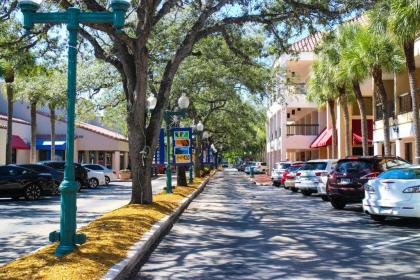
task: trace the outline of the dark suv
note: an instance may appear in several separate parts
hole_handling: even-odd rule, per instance
[[[75,167],[75,179],[78,184],[80,184],[80,187],[89,187],[88,172],[86,168],[77,163],[74,163]],[[65,161],[43,161],[39,164],[45,165],[54,169],[60,171],[64,172],[65,165]]]
[[[394,167],[399,167],[409,165],[409,163],[398,157],[370,156],[365,157],[349,157],[339,160],[333,172],[329,175],[327,183],[327,193],[330,199],[332,206],[336,209],[343,209],[348,203],[361,203],[364,197],[364,185],[368,180],[373,179],[383,172]]]

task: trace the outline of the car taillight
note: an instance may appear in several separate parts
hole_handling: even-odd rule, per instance
[[[301,172],[299,172],[295,175],[297,176],[301,176]]]
[[[360,179],[367,180],[369,180],[374,179],[378,177],[380,173],[378,172],[374,172],[367,174],[361,177]]]
[[[334,171],[333,173],[331,173],[328,179],[329,181],[330,182],[334,184],[337,182],[337,175]]]
[[[293,175],[289,175],[289,173],[286,177],[286,179],[293,179],[296,177]]]

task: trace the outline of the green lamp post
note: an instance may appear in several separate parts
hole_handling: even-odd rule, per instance
[[[164,112],[164,118],[166,126],[166,133],[167,147],[166,154],[167,158],[166,173],[166,193],[172,193],[172,182],[171,165],[170,161],[171,161],[170,155],[171,157],[170,148],[170,132],[171,124],[174,120],[174,118],[179,117],[184,117],[186,114],[186,110],[188,107],[190,102],[187,96],[186,96],[184,92],[178,100],[178,106],[180,110],[178,111],[168,111],[168,110]]]
[[[200,120],[196,126],[193,122],[192,129],[193,127],[193,132],[195,132],[197,138],[196,139],[196,149],[197,149],[199,144],[200,138],[203,132],[204,128],[204,126]],[[191,163],[189,171],[189,182],[192,183],[193,181],[193,166]],[[196,175],[197,177],[197,174]]]
[[[81,12],[79,8],[75,7],[71,7],[64,12],[55,12],[49,13],[37,12],[43,0],[19,0],[19,6],[23,14],[23,26],[28,32],[32,29],[33,25],[42,23],[49,24],[66,24],[69,32],[68,53],[68,71],[67,94],[67,121],[66,144],[66,160],[64,174],[64,179],[60,186],[61,200],[60,231],[55,231],[50,234],[49,238],[51,242],[59,241],[60,243],[55,252],[55,256],[63,256],[68,254],[74,250],[77,244],[83,244],[86,240],[85,234],[76,234],[76,201],[77,185],[75,180],[74,161],[74,133],[76,86],[77,44],[77,37],[80,24],[92,23],[101,24],[112,24],[117,32],[123,28],[125,19],[125,15],[130,5],[129,0],[110,0],[109,5],[112,12]]]

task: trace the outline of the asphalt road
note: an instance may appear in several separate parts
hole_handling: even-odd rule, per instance
[[[382,224],[371,221],[369,217],[363,214],[360,205],[352,206],[343,211],[333,210],[328,202],[324,202],[318,197],[307,197],[277,188],[251,185],[245,177],[235,172],[226,172],[213,179],[206,189],[192,204],[152,254],[147,263],[143,266],[136,279],[420,279],[420,220],[410,219],[394,219]]]
[[[10,199],[0,199],[0,265],[11,261],[49,244],[48,237],[50,231],[59,230],[60,212],[60,197],[46,197],[36,201],[26,201],[24,200],[14,201]],[[125,205],[129,202],[131,194],[131,182],[113,182],[108,186],[101,186],[97,189],[83,189],[78,195],[77,208],[78,206],[77,222],[78,228],[86,225],[93,220],[103,214]],[[165,186],[165,176],[161,176],[152,181],[153,194],[158,193],[162,191]],[[176,181],[176,177],[173,177],[173,185]]]

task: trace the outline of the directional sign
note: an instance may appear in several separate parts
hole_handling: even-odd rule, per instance
[[[172,140],[173,148],[173,164],[179,166],[192,165],[192,128],[173,128],[172,130],[173,142]]]

